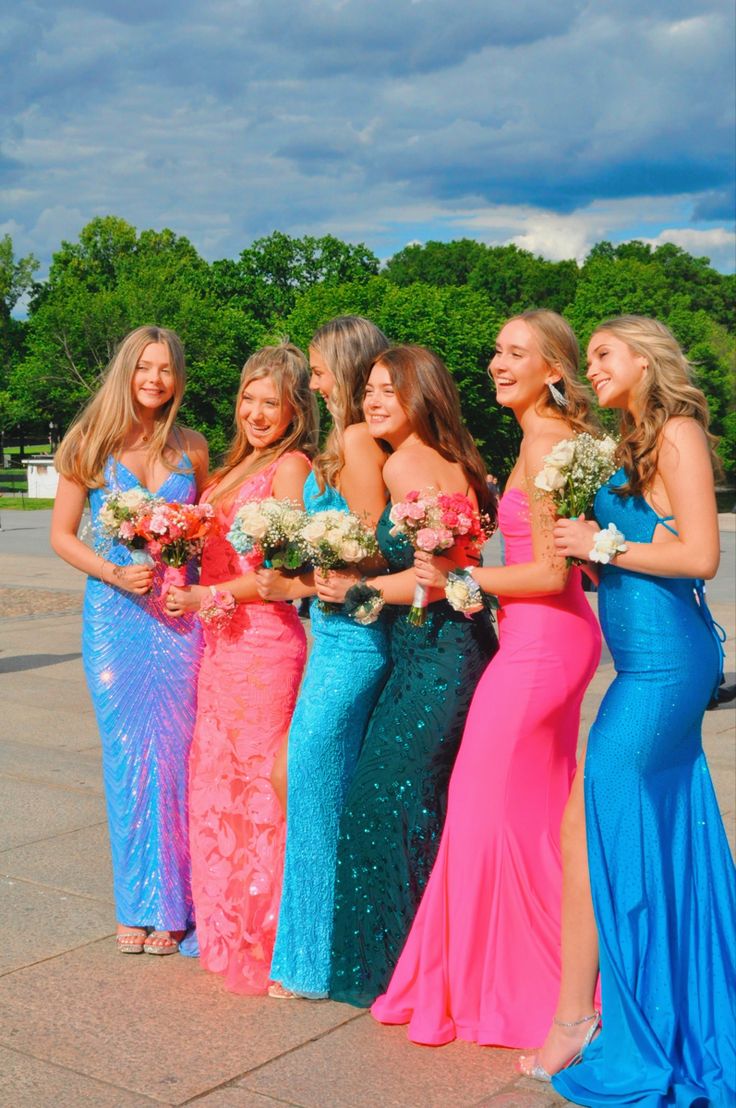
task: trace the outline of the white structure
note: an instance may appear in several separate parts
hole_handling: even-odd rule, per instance
[[[33,498],[55,498],[59,476],[53,464],[53,456],[49,454],[28,459],[24,459],[22,464],[27,467],[28,497]]]

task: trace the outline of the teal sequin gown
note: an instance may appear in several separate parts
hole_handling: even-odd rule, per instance
[[[435,860],[445,816],[448,784],[474,688],[498,645],[494,631],[485,618],[468,619],[441,600],[429,606],[426,623],[417,629],[406,620],[407,608],[398,608],[391,629],[392,669],[371,718],[341,819],[337,856],[330,997],[359,1006],[368,1006],[387,986],[414,917]],[[413,551],[404,538],[391,536],[388,506],[377,528],[379,544],[393,572],[413,565]]]
[[[600,943],[603,1028],[579,1065],[554,1077],[555,1088],[574,1103],[587,1106],[635,1105],[646,1108],[736,1104],[736,1033],[734,1025],[736,970],[736,887],[734,869],[701,742],[702,716],[719,678],[721,656],[708,611],[698,603],[699,582],[637,574],[614,565],[603,566],[599,594],[599,616],[618,674],[603,701],[589,738],[585,768],[585,803],[591,887]],[[661,520],[640,496],[621,498],[612,489],[625,481],[620,470],[596,496],[595,515],[602,527],[612,522],[633,542],[650,542]]]
[[[288,795],[286,848],[283,890],[270,977],[290,989],[313,998],[326,996],[329,983],[334,880],[338,827],[345,795],[353,775],[368,720],[384,684],[389,669],[388,619],[385,614],[371,626],[361,626],[340,613],[325,614],[314,598],[311,605],[312,647],[288,737]],[[311,514],[329,509],[350,510],[342,495],[328,486],[321,494],[312,473],[304,484],[305,509]]]

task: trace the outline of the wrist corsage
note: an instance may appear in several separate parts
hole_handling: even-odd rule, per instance
[[[213,584],[210,588],[209,595],[204,598],[196,615],[203,625],[215,630],[220,630],[227,625],[235,612],[236,602],[232,593],[227,590],[219,590]]]
[[[473,577],[470,568],[451,570],[448,574],[445,589],[445,595],[450,606],[455,610],[464,613],[468,618],[484,608],[484,600],[482,590]]]
[[[607,564],[614,560],[618,554],[623,553],[628,549],[624,535],[613,523],[609,523],[607,527],[600,530],[595,534],[592,547],[588,555],[589,561],[603,564]]]
[[[356,622],[362,625],[370,625],[377,620],[385,604],[382,592],[378,589],[369,585],[365,581],[361,582],[352,586],[346,593],[343,604],[343,612]]]

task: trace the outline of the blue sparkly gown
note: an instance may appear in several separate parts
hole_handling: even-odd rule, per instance
[[[84,667],[102,741],[102,761],[108,816],[117,922],[166,930],[186,930],[193,922],[187,818],[187,763],[196,710],[196,684],[201,645],[200,628],[192,616],[168,618],[157,588],[164,569],[156,567],[152,593],[141,597],[89,577],[84,600],[82,644]],[[109,561],[123,565],[131,563],[129,548],[102,535],[97,515],[109,491],[139,488],[141,483],[121,462],[107,461],[104,487],[90,490],[89,499],[95,546]],[[179,470],[170,473],[156,494],[170,501],[195,502],[196,482],[185,456]]]
[[[335,863],[339,820],[346,792],[356,765],[366,725],[387,676],[389,664],[388,621],[384,614],[371,626],[361,626],[342,614],[324,614],[314,598],[311,603],[312,648],[288,737],[288,807],[284,880],[271,977],[292,990],[313,998],[326,996],[329,983]],[[328,486],[321,493],[312,473],[305,482],[304,501],[308,514],[329,509],[350,510],[341,494]]]
[[[443,600],[430,604],[423,627],[415,627],[407,621],[407,607],[397,608],[391,627],[392,669],[372,715],[341,818],[337,857],[330,997],[359,1006],[369,1006],[387,986],[412,923],[436,857],[446,811],[448,783],[475,688],[498,644],[492,626],[480,615],[469,620]],[[392,572],[413,565],[413,550],[403,536],[392,536],[388,505],[378,524],[377,538]]]
[[[720,676],[720,652],[707,609],[699,607],[696,581],[633,573],[613,565],[603,566],[599,594],[599,618],[618,673],[603,701],[589,738],[585,768],[585,801],[591,886],[600,944],[603,1029],[579,1065],[554,1077],[555,1088],[573,1102],[587,1106],[635,1105],[650,1108],[736,1104],[736,1064],[734,1018],[736,888],[732,861],[701,742],[702,716]],[[650,542],[661,519],[640,496],[620,497],[612,489],[626,479],[620,470],[596,496],[595,515],[602,527],[612,522],[633,542]]]

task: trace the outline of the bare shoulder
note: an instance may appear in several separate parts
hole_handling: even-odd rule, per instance
[[[180,428],[183,437],[185,449],[187,453],[203,454],[207,455],[209,451],[207,440],[200,432],[190,428]]]
[[[669,419],[664,425],[661,432],[661,446],[672,446],[685,445],[706,442],[705,435],[702,425],[696,419],[686,416],[676,416]]]
[[[555,427],[545,429],[524,444],[522,456],[525,471],[528,476],[535,476],[541,469],[547,456],[559,442],[573,438],[573,433],[566,425],[561,424],[559,428]]]
[[[393,500],[400,499],[412,490],[421,491],[431,485],[434,478],[433,464],[435,451],[421,444],[403,447],[388,457],[383,468],[384,480]]]
[[[311,470],[311,465],[308,459],[303,455],[295,453],[288,453],[279,461],[277,469],[279,476],[287,479],[292,478],[304,480]]]
[[[349,425],[343,432],[343,449],[346,461],[350,462],[368,460],[379,463],[382,467],[387,455],[370,433],[365,422]]]

